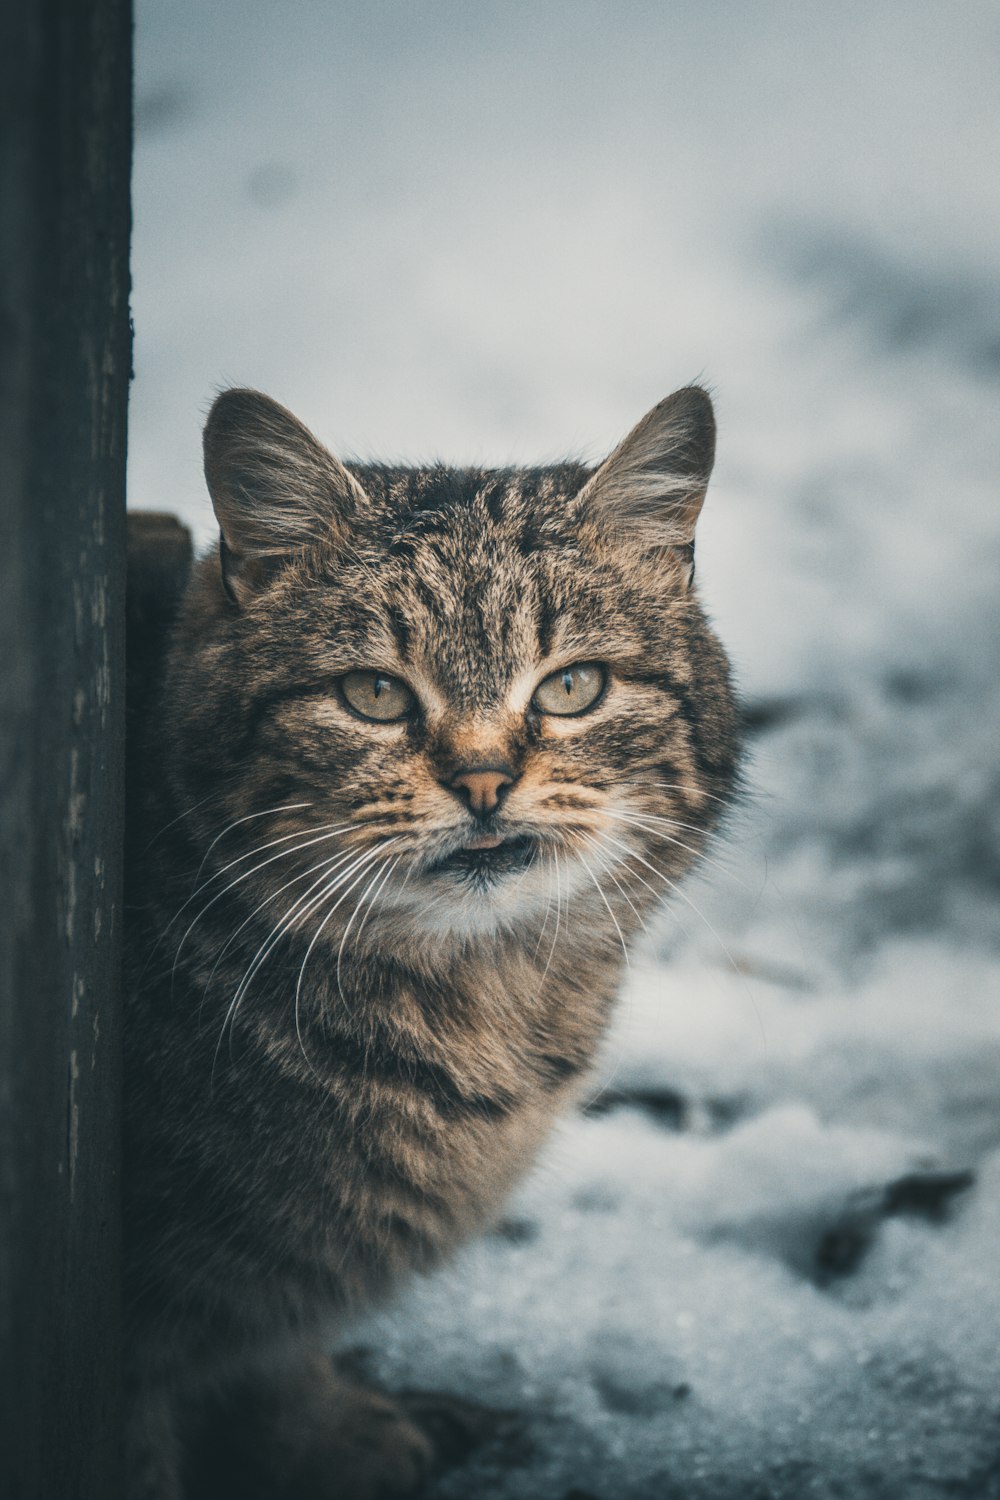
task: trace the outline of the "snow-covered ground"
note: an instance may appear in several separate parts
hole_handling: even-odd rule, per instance
[[[385,1383],[455,1391],[520,1415],[513,1432],[437,1485],[435,1497],[629,1500],[1000,1497],[1000,676],[996,664],[1000,548],[999,7],[984,0],[790,3],[396,0],[139,5],[132,503],[180,511],[206,540],[212,532],[199,474],[198,425],[216,386],[255,383],[296,409],[333,447],[366,456],[534,462],[570,451],[596,458],[664,393],[699,375],[717,389],[721,454],[701,536],[698,574],[753,711],[747,798],[708,864],[633,967],[595,1106],[565,1123],[499,1230],[356,1333]]]

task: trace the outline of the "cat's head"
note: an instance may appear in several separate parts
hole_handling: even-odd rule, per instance
[[[732,784],[735,759],[735,714],[724,657],[692,589],[694,533],[714,457],[714,418],[707,393],[690,386],[657,405],[594,472],[574,464],[531,470],[408,469],[339,463],[289,412],[258,392],[231,389],[217,399],[205,428],[205,472],[221,532],[219,552],[203,562],[190,595],[172,672],[184,797],[215,810],[204,832],[243,820],[212,859],[232,858],[235,840],[253,838],[254,888],[284,887],[290,923],[341,933],[346,918],[425,941],[552,923],[569,902],[623,926],[664,894],[700,848]]]

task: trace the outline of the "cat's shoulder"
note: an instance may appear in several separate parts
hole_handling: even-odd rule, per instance
[[[171,513],[132,510],[128,515],[126,619],[130,672],[157,664],[165,652],[171,628],[190,575],[193,559],[191,532]]]
[[[147,722],[160,686],[180,604],[190,577],[194,555],[190,531],[173,515],[159,512],[133,511],[127,515],[127,578],[125,611],[128,798],[131,802],[139,799],[136,781],[147,736]]]

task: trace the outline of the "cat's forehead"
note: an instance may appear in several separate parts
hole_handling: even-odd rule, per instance
[[[451,702],[482,705],[504,701],[513,680],[550,653],[559,611],[553,612],[553,580],[573,569],[575,538],[569,504],[585,473],[572,465],[556,471],[413,471],[385,485],[380,556],[381,600],[391,621],[401,661],[434,678]]]
[[[423,538],[438,544],[453,542],[466,556],[485,532],[510,544],[516,551],[527,554],[541,547],[570,541],[574,531],[573,500],[590,472],[580,464],[567,463],[539,468],[484,469],[437,467],[396,469],[358,466],[353,469],[372,501],[371,521],[389,541],[392,552],[415,551]]]
[[[386,558],[387,572],[393,580],[394,617],[401,630],[401,654],[425,673],[433,675],[450,699],[483,704],[502,699],[513,676],[544,651],[544,568],[536,549],[523,547],[509,511],[491,513],[481,491],[464,503],[454,503],[402,530],[389,547]]]

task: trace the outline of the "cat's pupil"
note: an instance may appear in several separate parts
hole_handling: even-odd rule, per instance
[[[565,670],[562,677],[563,685],[567,695],[571,695],[573,686],[573,673],[569,670]]]

